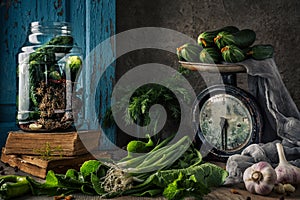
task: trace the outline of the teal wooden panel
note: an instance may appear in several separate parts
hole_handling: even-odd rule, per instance
[[[73,31],[74,35],[81,35],[75,39],[79,46],[84,47],[83,52],[85,64],[81,73],[81,76],[84,88],[84,98],[86,106],[84,108],[86,124],[83,128],[98,129],[98,126],[102,124],[102,119],[111,102],[110,99],[112,91],[113,83],[115,76],[115,68],[113,64],[104,72],[105,63],[107,63],[114,59],[115,44],[113,43],[103,49],[101,43],[115,34],[115,16],[116,4],[115,0],[91,1],[87,0],[83,5],[81,0],[76,0],[71,2],[70,5],[69,14],[67,14],[67,19],[72,22]],[[103,149],[110,149],[116,141],[116,132],[115,127],[104,130],[106,137],[102,137],[100,142]],[[99,122],[95,117],[94,112],[96,112],[96,117],[99,117]]]
[[[16,101],[16,77],[17,55],[26,38],[29,25],[31,21],[68,21],[72,23],[74,38],[78,45],[83,48],[84,57],[96,46],[104,40],[114,34],[115,30],[115,0],[110,1],[108,0],[72,0],[28,0],[16,1],[8,0],[6,1],[1,1],[0,8],[0,35],[0,67],[1,71],[0,76],[0,143],[0,148],[4,145],[8,131],[17,129],[15,123]],[[96,98],[98,112],[103,113],[110,101],[110,96],[112,89],[112,81],[114,78],[114,68],[110,68],[104,77],[105,81],[101,85],[99,94]],[[91,79],[91,73],[98,72],[97,59],[92,65],[86,68],[89,69],[83,72],[85,77],[83,81],[87,79]],[[110,141],[115,141],[115,131],[112,129],[108,131],[108,137]],[[108,52],[112,58],[114,49]],[[89,83],[84,83],[86,87]]]
[[[1,93],[0,98],[0,147],[4,146],[9,131],[18,130],[15,119],[16,109],[16,79],[17,57],[20,47],[24,44],[27,34],[28,27],[30,22],[34,21],[53,20],[51,21],[65,20],[65,15],[60,13],[63,5],[56,8],[53,6],[59,1],[55,0],[42,1],[34,0],[12,1],[8,0],[1,2],[0,13],[0,26],[1,24],[0,33],[1,37],[0,38],[0,66],[1,71],[0,86]]]
[[[93,1],[89,4],[86,4],[86,33],[88,34],[86,37],[86,55],[87,61],[85,70],[87,80],[86,95],[87,105],[91,105],[86,110],[86,115],[89,120],[89,124],[92,128],[97,126],[97,123],[101,124],[106,111],[110,104],[110,99],[112,91],[112,86],[115,75],[115,68],[113,62],[104,72],[104,68],[111,62],[114,57],[115,43],[102,43],[115,34],[115,2],[110,0],[104,0],[102,1]],[[116,142],[115,128],[110,129],[103,129],[105,135],[101,139],[101,147],[104,149],[111,149],[111,144]],[[93,113],[96,109],[96,117],[101,121],[95,121]],[[95,109],[93,106],[94,102],[95,102]]]
[[[3,4],[1,4],[1,19],[0,17],[1,27],[0,32],[2,37],[0,37],[1,49],[0,62],[1,60],[1,66],[4,77],[8,77],[10,81],[3,79],[0,82],[0,88],[6,89],[3,91],[2,89],[0,99],[1,105],[6,104],[11,104],[15,102],[16,81],[15,80],[16,76],[17,54],[20,48],[26,40],[27,32],[30,22],[35,21],[58,21],[65,20],[66,17],[64,13],[60,12],[64,9],[62,6],[56,8],[55,5],[61,1],[53,0],[41,1],[25,0],[22,1],[7,1]]]

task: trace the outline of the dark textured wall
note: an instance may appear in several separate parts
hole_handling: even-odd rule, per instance
[[[256,43],[264,43],[272,44],[275,48],[275,53],[274,57],[284,82],[296,104],[300,109],[300,61],[299,57],[300,47],[300,0],[194,0],[174,0],[170,1],[162,0],[117,0],[117,32],[121,32],[133,28],[149,26],[169,28],[186,34],[196,39],[199,33],[208,30],[213,30],[228,25],[235,25],[241,29],[246,28],[253,29],[257,34]],[[145,50],[139,52],[128,54],[126,57],[119,59],[117,67],[117,77],[119,77],[129,69],[140,64],[154,61],[170,65],[176,67],[176,58],[174,55],[162,56],[162,52],[156,51]]]
[[[298,108],[300,108],[300,61],[299,57],[300,47],[300,1],[298,0],[193,0],[174,0],[170,1],[162,0],[117,0],[117,32],[121,32],[130,29],[149,26],[160,27],[176,30],[196,39],[201,32],[209,30],[214,30],[229,25],[234,25],[241,29],[248,28],[254,30],[257,35],[256,44],[272,44],[275,49],[274,58],[282,78],[287,88],[295,102]],[[128,70],[143,63],[158,62],[178,69],[178,64],[176,55],[158,50],[147,49],[129,53],[119,58],[117,62],[116,77],[119,78]],[[188,78],[197,93],[204,87],[201,77],[191,73]],[[242,74],[238,78],[238,82],[242,88],[245,84],[247,76]]]

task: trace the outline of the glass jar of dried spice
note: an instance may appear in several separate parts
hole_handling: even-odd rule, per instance
[[[17,72],[18,76],[17,81],[17,123],[22,130],[39,132],[64,131],[68,131],[74,128],[74,117],[77,113],[72,110],[72,103],[76,97],[73,91],[73,87],[77,76],[82,66],[82,51],[76,44],[71,34],[71,28],[70,23],[64,22],[31,22],[27,39],[18,56],[18,67]]]

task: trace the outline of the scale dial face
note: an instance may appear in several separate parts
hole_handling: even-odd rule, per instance
[[[256,141],[261,130],[260,126],[261,126],[259,110],[252,97],[244,91],[238,88],[231,86],[224,87],[224,86],[216,86],[205,91],[199,97],[196,105],[199,109],[194,115],[194,119],[198,127],[198,134],[201,140],[213,148],[212,153],[219,155],[230,155],[241,152],[248,145]]]
[[[204,138],[212,145],[216,148],[223,151],[235,151],[241,148],[251,139],[252,125],[253,121],[252,121],[250,112],[246,107],[240,100],[233,96],[228,94],[217,94],[206,101],[203,105],[200,111],[199,122]]]

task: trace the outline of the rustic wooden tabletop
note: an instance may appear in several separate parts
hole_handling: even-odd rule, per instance
[[[239,189],[239,187],[230,187],[232,188],[225,187],[221,187],[214,190],[202,199],[205,200],[300,200],[300,193],[299,188],[297,192],[287,196],[277,194],[274,192],[267,196],[263,196],[251,194],[245,190],[243,189]],[[99,196],[89,196],[81,194],[73,194],[74,200],[103,200],[105,199],[101,199]],[[165,198],[161,197],[154,198],[132,197],[118,197],[120,198],[115,198],[112,200],[165,200]],[[18,200],[52,200],[54,199],[54,197],[38,196],[37,196],[29,196],[20,198],[16,199]],[[194,200],[194,198],[188,198],[185,200]]]
[[[296,192],[289,195],[281,195],[274,192],[267,196],[263,196],[252,194],[245,190],[243,184],[239,184],[232,187],[221,187],[213,189],[210,193],[203,198],[203,200],[300,200],[300,185],[298,185]],[[104,200],[97,196],[90,196],[82,194],[73,194],[73,200]],[[54,197],[42,196],[31,196],[29,195],[24,197],[16,198],[16,200],[54,200]],[[132,197],[121,197],[112,199],[115,200],[166,200],[162,197],[153,198],[137,197]],[[5,174],[13,174],[28,175],[24,173],[6,165],[0,161],[0,166],[4,167]],[[185,200],[194,200],[194,198],[188,198]]]

